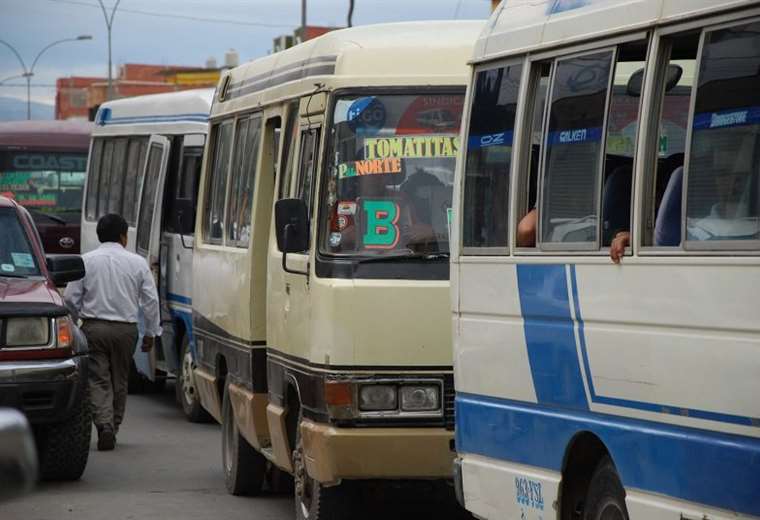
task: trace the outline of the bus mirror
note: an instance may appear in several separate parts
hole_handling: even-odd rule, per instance
[[[281,199],[276,202],[275,207],[275,224],[278,249],[284,253],[296,253],[308,250],[308,230],[309,226],[308,217],[308,213],[306,205],[301,199]]]
[[[631,75],[628,81],[626,90],[628,95],[634,97],[640,97],[642,90],[644,75],[644,69],[642,68]],[[683,69],[680,65],[670,64],[667,69],[666,86],[666,92],[671,91],[677,85],[681,78],[683,73]]]

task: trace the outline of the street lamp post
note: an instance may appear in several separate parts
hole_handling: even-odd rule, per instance
[[[112,9],[110,16],[107,13],[103,0],[98,0],[102,10],[107,28],[108,50],[108,77],[107,96],[107,100],[112,100],[112,46],[111,31],[114,17],[119,4],[121,0],[117,0]]]
[[[23,74],[13,77],[23,77],[26,79],[27,87],[27,119],[31,120],[31,79],[34,74],[34,69],[38,61],[42,54],[52,47],[61,43],[88,40],[92,39],[92,35],[80,35],[75,38],[71,38],[54,41],[46,46],[37,54],[32,63],[31,67],[27,68],[26,63],[16,49],[6,41],[0,40],[0,42],[10,49],[16,57],[22,66]],[[11,78],[6,78],[4,81]]]

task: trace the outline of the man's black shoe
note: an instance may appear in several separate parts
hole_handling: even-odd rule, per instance
[[[116,439],[113,430],[109,427],[105,427],[98,431],[98,442],[97,447],[99,451],[109,451],[115,448]]]

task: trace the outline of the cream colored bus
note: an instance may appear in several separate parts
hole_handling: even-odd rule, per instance
[[[234,494],[257,493],[272,466],[294,475],[297,518],[343,518],[357,494],[347,492],[347,481],[450,478],[452,469],[453,399],[451,328],[448,310],[448,235],[453,181],[467,71],[466,63],[482,22],[430,22],[381,25],[341,30],[231,70],[220,81],[210,115],[210,138],[206,148],[196,229],[193,312],[198,355],[196,378],[203,406],[223,425],[223,462],[228,490]]]

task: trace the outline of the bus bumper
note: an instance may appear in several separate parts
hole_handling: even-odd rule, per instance
[[[453,475],[451,469],[455,454],[450,450],[450,442],[453,438],[453,432],[440,428],[340,428],[303,420],[301,427],[307,470],[311,477],[323,484],[336,483],[343,479],[450,479]]]

